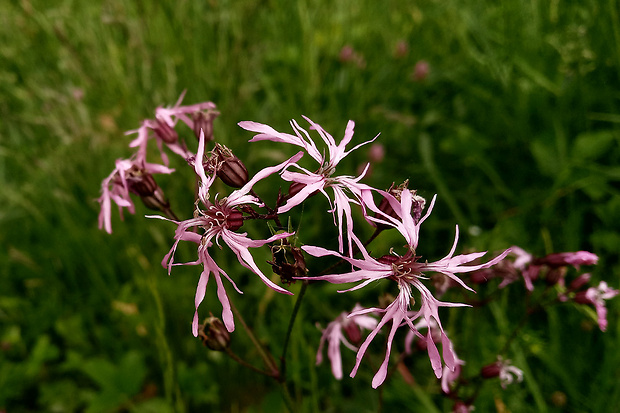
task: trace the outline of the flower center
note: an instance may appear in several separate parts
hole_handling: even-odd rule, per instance
[[[237,210],[233,210],[229,212],[212,205],[205,214],[206,217],[210,218],[209,223],[211,227],[217,227],[221,229],[225,228],[233,231],[237,230],[243,226],[243,214]]]
[[[405,281],[413,278],[417,278],[418,274],[418,266],[416,262],[419,257],[415,256],[412,252],[408,252],[405,256],[399,256],[390,254],[382,256],[377,260],[381,263],[391,265],[392,275],[388,277],[396,281]]]

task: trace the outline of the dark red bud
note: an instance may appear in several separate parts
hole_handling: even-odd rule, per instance
[[[561,267],[559,268],[553,268],[548,271],[545,277],[545,281],[547,285],[552,286],[558,283],[563,276],[566,272],[566,267]]]
[[[213,131],[213,121],[220,113],[213,111],[208,112],[197,112],[192,115],[192,119],[194,123],[193,130],[197,139],[200,139],[200,134],[201,130],[203,131],[206,143],[214,140]]]
[[[427,339],[425,338],[420,338],[420,339],[416,341],[416,346],[419,351],[423,351],[427,350]]]
[[[177,142],[179,137],[176,131],[172,128],[165,122],[157,119],[157,126],[153,129],[156,136],[166,143],[168,144],[172,144]]]
[[[470,406],[465,403],[465,402],[458,400],[457,400],[454,405],[452,411],[454,413],[469,413],[470,411]]]
[[[492,378],[498,377],[500,375],[501,369],[501,365],[499,362],[495,362],[482,368],[480,373],[482,377],[487,379]]]
[[[593,304],[591,299],[587,296],[587,290],[585,291],[581,291],[576,293],[574,299],[573,299],[575,303],[582,304]]]
[[[298,182],[291,182],[288,193],[288,198],[292,197],[301,191],[306,185],[306,184]],[[311,197],[315,195],[320,191],[317,190],[313,192],[307,197]]]
[[[380,203],[378,207],[380,211],[389,216],[396,219],[400,219],[396,213],[391,206],[388,200],[384,197]],[[376,223],[377,228],[385,230],[392,227],[388,225],[381,223]],[[383,219],[384,218],[375,213],[375,218]]]
[[[576,291],[578,290],[589,282],[591,277],[590,274],[582,274],[576,278],[570,283],[569,288],[570,291]]]
[[[349,322],[345,323],[344,328],[347,337],[352,344],[356,345],[361,342],[362,337],[362,333],[360,328],[354,321],[348,320]]]
[[[211,315],[211,316],[206,319],[199,332],[199,337],[208,348],[215,351],[224,351],[230,344],[230,334],[225,327],[222,321],[218,318]]]
[[[146,172],[134,170],[130,170],[127,177],[128,189],[133,193],[141,197],[150,196],[158,189],[158,185],[151,174]]]
[[[170,205],[168,201],[165,197],[161,188],[157,188],[155,192],[148,196],[141,196],[142,201],[145,206],[150,209],[164,212],[169,211]]]
[[[471,273],[470,276],[470,281],[475,284],[483,284],[488,282],[494,275],[492,270],[488,269],[484,269],[482,270],[476,271]]]
[[[233,157],[225,159],[217,170],[216,174],[225,184],[234,188],[241,188],[248,182],[249,176],[248,171],[244,164],[237,157],[233,155]]]

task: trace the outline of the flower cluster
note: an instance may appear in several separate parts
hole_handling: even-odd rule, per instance
[[[325,343],[333,374],[339,380],[344,375],[340,345],[356,352],[356,360],[349,376],[355,377],[371,344],[380,333],[387,331],[383,360],[372,378],[372,387],[376,388],[385,382],[397,332],[406,330],[404,355],[411,355],[414,339],[428,355],[431,367],[445,394],[457,400],[454,388],[465,362],[458,358],[439,313],[442,307],[468,307],[468,303],[440,301],[439,297],[451,286],[474,292],[468,284],[481,284],[493,278],[500,278],[498,287],[503,288],[522,277],[529,292],[533,291],[535,282],[542,278],[548,286],[557,286],[559,300],[594,305],[602,331],[607,326],[605,302],[619,293],[603,282],[588,289],[589,275],[582,274],[565,287],[566,268],[597,264],[598,256],[585,251],[555,254],[538,259],[517,246],[509,248],[484,261],[485,252],[456,253],[460,230],[456,225],[454,239],[446,256],[436,261],[421,259],[425,241],[420,239],[420,227],[431,215],[437,196],[428,203],[405,183],[382,190],[363,183],[369,164],[356,176],[340,173],[341,161],[352,152],[376,140],[378,136],[347,149],[353,140],[355,123],[349,120],[339,142],[318,124],[304,116],[310,131],[318,134],[320,140],[314,140],[308,131],[292,120],[292,134],[278,131],[268,125],[248,121],[238,122],[240,127],[255,134],[248,142],[269,141],[291,145],[302,149],[290,158],[253,172],[227,147],[216,141],[213,122],[219,114],[211,101],[183,107],[182,96],[172,108],[156,108],[155,118],[143,121],[130,145],[136,152],[131,158],[117,161],[115,169],[101,184],[99,227],[112,232],[111,205],[136,213],[131,194],[140,197],[145,206],[164,214],[150,217],[172,222],[176,227],[171,248],[161,262],[169,273],[177,265],[198,265],[202,267],[194,299],[193,336],[200,336],[219,349],[226,349],[235,326],[231,302],[223,279],[228,281],[238,293],[243,294],[231,276],[217,263],[213,248],[226,246],[236,257],[239,264],[272,290],[284,294],[292,294],[261,269],[251,250],[269,246],[274,258],[268,262],[283,285],[302,280],[305,284],[324,281],[334,284],[352,284],[339,293],[358,290],[381,281],[395,294],[391,299],[369,307],[358,305],[349,312],[343,312],[323,330],[316,359],[318,365],[322,362]],[[282,226],[281,217],[320,192],[327,201],[339,244],[334,250],[299,239],[290,226]],[[153,174],[170,174],[168,151],[183,158],[193,171],[197,184],[193,217],[178,219]],[[360,240],[360,225],[375,230],[372,239],[384,230],[395,230],[402,242],[378,255]],[[208,281],[211,277],[215,280],[217,296],[222,307],[222,322],[212,317],[201,328],[199,307],[205,298]],[[482,372],[482,377],[500,377],[503,385],[522,378],[522,373],[502,358]],[[276,199],[267,202],[253,190],[258,182],[277,177],[288,185],[288,191],[279,191]],[[320,273],[307,269],[304,254],[315,257],[313,264],[333,257],[348,265],[346,270],[337,273],[338,264]],[[241,230],[247,220],[270,221],[271,237],[255,236]],[[181,240],[195,245],[197,258],[190,262],[176,262],[175,255]],[[197,144],[188,144],[177,132],[178,125],[185,125],[197,139]],[[162,163],[147,162],[149,144],[154,139]],[[317,164],[308,170],[299,163],[305,153]],[[216,192],[216,178],[232,189],[226,193]],[[354,224],[356,213],[365,218]],[[384,152],[370,159],[383,159]]]

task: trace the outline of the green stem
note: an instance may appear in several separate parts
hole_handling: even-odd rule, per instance
[[[280,374],[279,381],[281,382],[282,386],[283,397],[288,409],[292,412],[296,411],[294,400],[293,400],[289,390],[286,378],[286,356],[295,321],[300,309],[303,298],[309,284],[308,281],[304,280],[296,300],[289,322],[283,345],[282,354],[280,360]]]
[[[286,381],[286,357],[288,346],[292,332],[294,324],[307,288],[309,284],[307,280],[304,280],[302,284],[301,288],[298,294],[289,322],[285,338],[283,344],[283,349],[280,361],[280,372],[281,374],[280,379],[284,384]]]
[[[278,368],[271,354],[267,353],[253,332],[245,322],[241,314],[231,300],[230,302],[231,308],[237,318],[242,325],[247,334],[259,353],[259,354],[265,363],[268,369],[271,373],[269,375],[277,379],[280,375]]]
[[[274,376],[273,372],[268,372],[260,369],[254,366],[242,359],[233,352],[230,348],[226,348],[225,350],[226,354],[239,364],[252,370],[256,372],[270,377],[274,377]]]

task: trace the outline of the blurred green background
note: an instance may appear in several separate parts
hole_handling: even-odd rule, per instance
[[[142,218],[148,212],[142,205],[122,223],[114,210],[112,236],[97,229],[99,183],[114,168],[114,160],[131,155],[124,131],[137,128],[160,105],[171,105],[185,89],[185,104],[213,100],[222,113],[216,122],[216,140],[228,144],[253,172],[293,153],[293,149],[269,143],[245,144],[251,135],[235,125],[242,120],[255,120],[289,132],[288,120],[306,114],[340,140],[348,119],[356,120],[355,143],[379,136],[387,154],[365,182],[384,188],[407,179],[426,198],[438,193],[436,209],[423,228],[419,252],[430,260],[442,257],[450,248],[456,222],[462,229],[461,247],[496,251],[516,244],[539,256],[552,252],[590,250],[601,257],[592,277],[619,287],[620,202],[620,4],[617,0],[551,1],[294,1],[225,0],[131,1],[6,1],[0,2],[0,412],[62,412],[283,411],[278,386],[217,353],[208,352],[189,330],[199,267],[179,267],[169,277],[159,263],[172,244],[173,225]],[[603,412],[620,403],[619,305],[611,301],[608,332],[602,334],[588,317],[569,306],[550,309],[523,331],[512,347],[513,361],[526,371],[526,380],[503,391],[496,383],[485,385],[477,401],[477,411],[534,411]],[[392,377],[380,391],[369,391],[373,370],[365,363],[355,379],[346,377],[355,355],[343,349],[345,377],[340,383],[331,377],[329,366],[313,367],[320,334],[313,323],[323,325],[367,296],[366,306],[376,305],[369,295],[335,295],[333,285],[309,290],[289,351],[289,377],[305,411],[373,411],[396,408],[412,411],[450,411],[452,403],[438,396],[438,385],[424,356],[410,368],[417,383],[409,386],[391,365]],[[472,376],[503,344],[523,311],[524,289],[520,282],[490,309],[456,309],[445,313],[457,353],[468,362],[464,371]],[[246,294],[228,293],[276,356],[294,300],[270,293],[245,271],[234,275],[234,258],[223,253],[219,259]],[[176,175],[158,178],[177,213],[189,218],[193,207],[193,175],[175,158]],[[368,159],[366,146],[343,161],[341,173],[352,174]],[[239,326],[232,345],[241,356],[257,358]],[[313,236],[312,214],[324,214],[327,204],[316,201],[316,209],[306,209],[307,236]],[[222,312],[211,287],[200,314]],[[180,249],[180,260],[194,260],[190,246]]]

